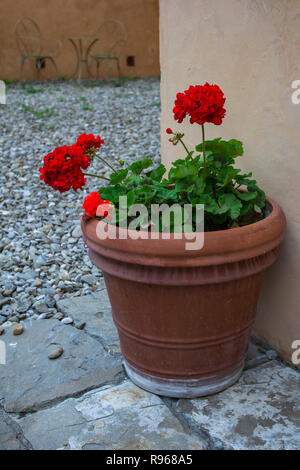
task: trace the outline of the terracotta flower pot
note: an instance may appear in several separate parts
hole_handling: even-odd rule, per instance
[[[145,389],[158,394],[173,397],[196,397],[215,393],[226,388],[235,382],[242,372],[250,334],[254,319],[264,271],[276,260],[280,243],[284,237],[285,217],[280,207],[272,200],[268,198],[268,205],[271,212],[265,219],[250,225],[227,230],[205,233],[203,249],[195,251],[185,249],[186,240],[170,239],[144,239],[98,239],[96,232],[97,223],[104,224],[95,220],[83,221],[82,226],[84,239],[89,248],[89,255],[93,263],[103,271],[112,308],[113,318],[118,330],[127,373],[133,382]],[[118,229],[117,233],[126,236],[127,229]]]

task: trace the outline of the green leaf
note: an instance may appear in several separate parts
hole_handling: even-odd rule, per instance
[[[234,159],[235,158],[239,156],[242,156],[244,152],[243,149],[243,144],[241,141],[234,139],[232,139],[228,141],[228,143],[231,147],[232,151],[231,155]]]
[[[202,175],[199,176],[188,177],[176,182],[175,187],[175,191],[181,193],[183,192],[192,193],[192,192],[198,195],[202,194],[205,188],[205,182]]]
[[[236,219],[239,217],[241,208],[242,208],[242,204],[240,200],[236,198],[233,194],[229,193],[228,193],[221,195],[218,200],[219,204],[219,209],[218,213],[222,214],[223,213],[227,213],[227,211],[232,219]]]
[[[153,162],[151,159],[147,158],[133,162],[128,168],[128,170],[131,170],[134,174],[138,175],[144,170],[150,167],[153,163]]]
[[[161,204],[166,202],[169,201],[173,202],[178,200],[178,195],[175,190],[174,190],[161,187],[157,189],[156,197],[158,198],[157,203]]]
[[[169,172],[169,182],[172,183],[189,176],[196,176],[198,173],[198,169],[195,165],[186,163],[185,165],[174,167],[176,168],[171,168]]]
[[[135,190],[132,190],[127,193],[127,203],[128,207],[129,207],[135,203],[136,199],[136,195]]]
[[[166,169],[164,165],[162,164],[161,163],[158,167],[146,173],[146,176],[149,177],[154,180],[160,182],[162,178],[166,171]]]
[[[232,158],[243,155],[243,143],[235,139],[232,139],[228,141],[221,140],[221,138],[216,138],[216,139],[205,141],[205,148],[207,151],[211,151],[214,156],[221,156]],[[195,147],[197,152],[203,152],[203,144],[200,144]]]
[[[240,214],[240,216],[242,216],[246,214],[251,210],[252,206],[251,202],[245,202],[245,203],[241,209]]]
[[[217,203],[213,197],[209,195],[205,194],[203,194],[203,196],[198,200],[194,202],[202,204],[201,203],[205,205],[205,212],[216,214],[219,212],[219,207]]]
[[[119,169],[110,175],[110,183],[113,185],[115,185],[119,183],[125,179],[128,173],[128,169]]]
[[[136,186],[140,184],[143,180],[144,179],[140,176],[135,174],[132,174],[128,176],[128,177],[125,181],[125,183],[128,189],[130,189],[131,186]]]
[[[230,166],[228,167],[224,167],[220,169],[217,175],[218,181],[217,186],[221,187],[222,188],[226,187],[236,176],[240,171],[239,169],[236,169]]]
[[[127,194],[126,193],[126,189],[120,186],[108,186],[110,187],[105,187],[99,190],[99,193],[102,199],[107,200],[115,204],[119,202],[119,196]]]
[[[241,200],[245,201],[249,201],[256,198],[258,194],[257,191],[251,191],[253,192],[247,191],[239,191],[235,189],[233,189],[233,193]]]

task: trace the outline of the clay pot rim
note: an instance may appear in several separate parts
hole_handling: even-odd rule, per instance
[[[273,209],[268,216],[257,222],[240,227],[225,230],[204,232],[204,246],[199,250],[186,250],[186,243],[192,241],[186,238],[174,239],[172,233],[170,239],[163,239],[161,232],[158,239],[146,239],[118,238],[119,233],[141,234],[142,232],[116,227],[117,239],[98,239],[96,232],[97,224],[109,225],[105,222],[94,219],[88,220],[82,220],[82,227],[83,237],[89,248],[103,256],[125,262],[149,265],[164,266],[178,266],[182,264],[192,266],[221,264],[225,262],[232,262],[255,257],[274,249],[283,239],[286,222],[285,216],[280,206],[273,200],[267,197],[267,204]]]

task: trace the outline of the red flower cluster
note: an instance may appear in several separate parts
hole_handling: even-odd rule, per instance
[[[86,215],[93,218],[97,215],[102,217],[106,217],[109,213],[107,209],[107,207],[110,203],[107,201],[102,200],[98,192],[93,192],[86,196],[86,197],[83,204],[83,208],[85,212],[85,216]],[[97,212],[97,210],[102,204],[104,205],[104,209],[100,211],[98,210]]]
[[[100,148],[101,146],[104,142],[104,140],[100,138],[100,136],[95,137],[93,134],[83,134],[78,137],[76,144],[82,147],[84,151],[88,151],[92,149],[94,150]]]
[[[84,153],[83,149],[77,145],[73,145],[71,146],[64,146],[56,148],[55,150],[44,157],[44,166],[38,170],[41,172],[40,179],[50,186],[55,190],[62,192],[66,192],[72,188],[75,190],[82,189],[86,182],[86,179],[80,169],[87,169],[90,164],[88,157]]]
[[[226,110],[223,107],[226,99],[222,91],[218,85],[211,85],[205,82],[205,85],[190,86],[184,93],[178,93],[176,96],[175,105],[173,110],[174,114],[174,119],[181,123],[188,113],[190,117],[190,123],[192,124],[196,122],[201,125],[207,122],[213,123],[216,125],[220,125],[225,115]]]
[[[75,190],[82,189],[86,182],[82,169],[87,169],[90,164],[95,152],[98,147],[99,149],[104,141],[99,136],[95,138],[93,134],[82,134],[77,140],[76,144],[71,146],[64,146],[56,148],[55,150],[44,157],[44,166],[38,170],[41,172],[40,179],[50,186],[55,190],[62,192],[66,192],[72,188]]]

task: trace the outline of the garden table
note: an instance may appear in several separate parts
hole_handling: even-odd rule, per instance
[[[97,41],[97,38],[93,37],[69,37],[68,39],[74,47],[77,59],[77,62],[75,71],[72,76],[77,76],[78,79],[81,79],[82,75],[82,63],[85,63],[87,67],[87,59],[88,51],[93,42]]]

